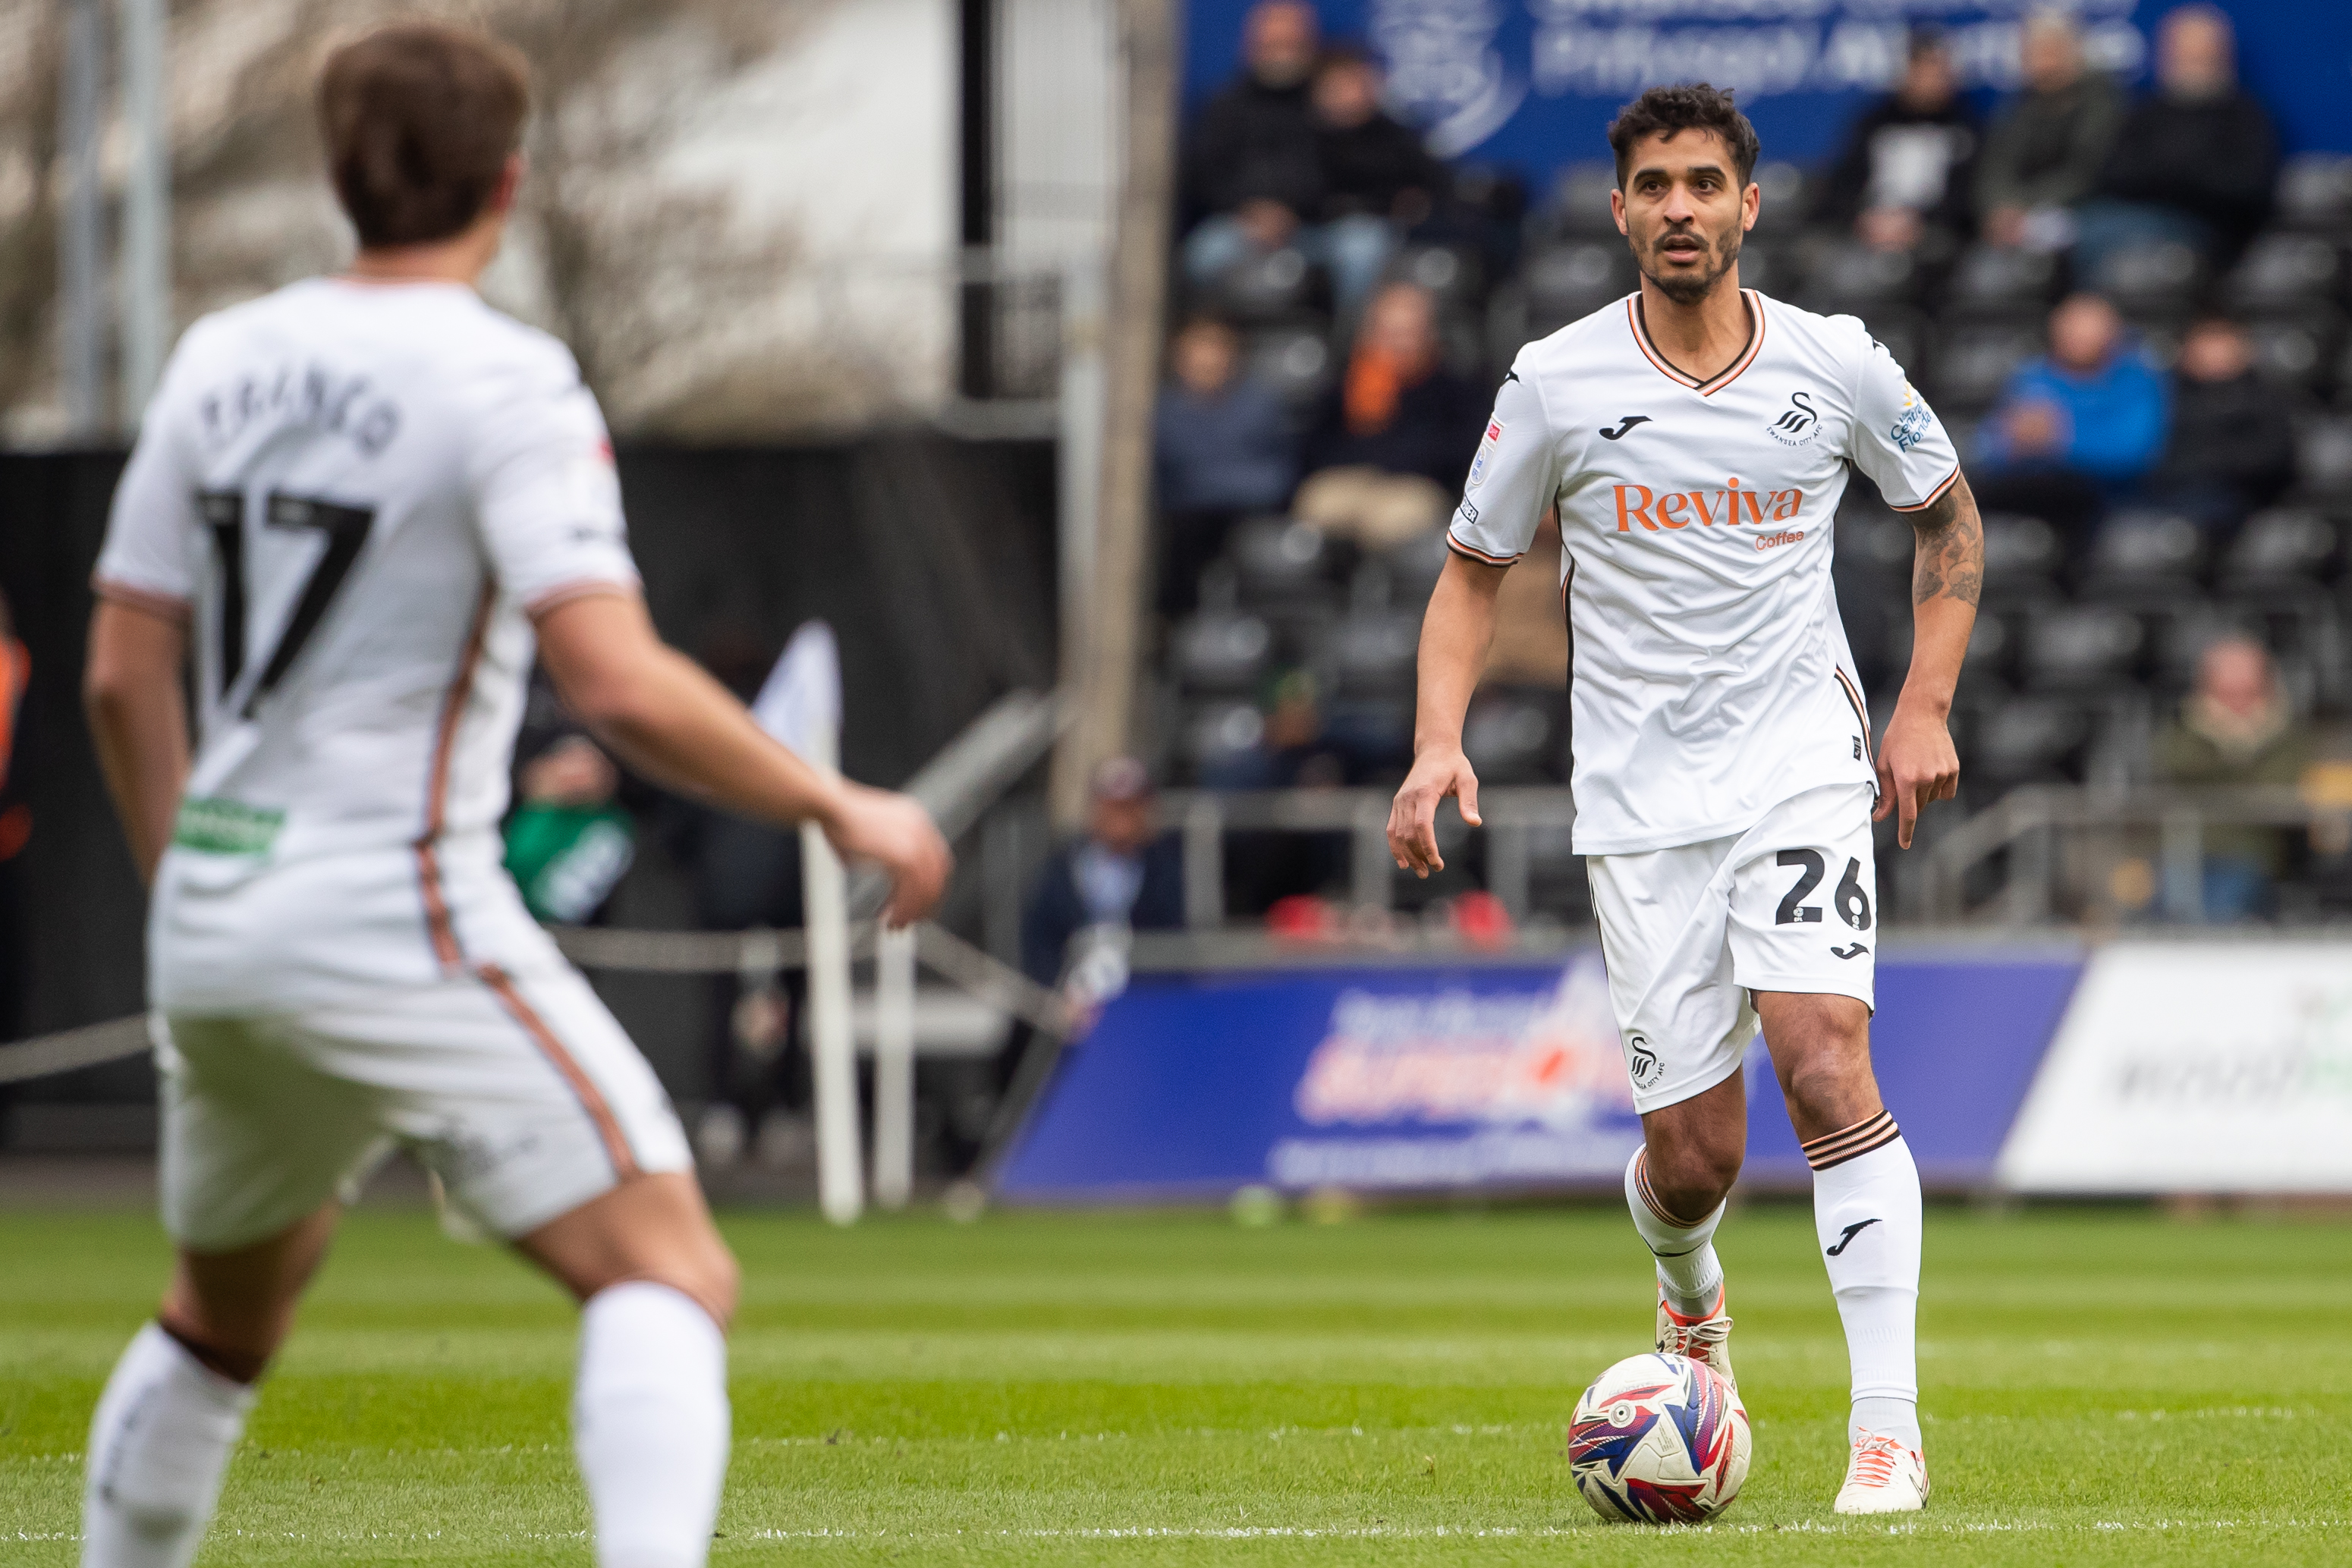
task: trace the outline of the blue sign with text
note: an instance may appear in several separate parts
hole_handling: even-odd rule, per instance
[[[1909,28],[1932,24],[1949,39],[1963,85],[1987,97],[2016,87],[2019,27],[2044,0],[1317,0],[1326,36],[1365,41],[1387,62],[1391,110],[1427,130],[1433,152],[1515,167],[1538,182],[1564,164],[1606,159],[1605,126],[1625,101],[1651,85],[1702,79],[1733,90],[1758,128],[1768,158],[1821,161],[1870,97],[1886,91],[1900,72]],[[2273,111],[2288,150],[2352,151],[2352,6],[2336,0],[2230,0],[2221,6],[2237,25],[2242,78]],[[2156,26],[2179,0],[2084,0],[2069,7],[2081,20],[2088,60],[2130,83],[2147,79]],[[1234,74],[1247,0],[1193,0],[1187,13],[1187,99],[1197,103]]]
[[[1586,952],[1561,967],[1360,970],[1143,979],[1110,1004],[1086,1040],[1069,1048],[995,1181],[1000,1197],[1016,1201],[1101,1202],[1218,1198],[1245,1185],[1398,1192],[1604,1186],[1615,1183],[1641,1137],[1598,952]],[[1874,1049],[1884,1091],[1932,1184],[1970,1186],[1987,1176],[2082,967],[2072,956],[1892,959],[1881,965]],[[1805,1168],[1759,1045],[1750,1062],[1750,1178],[1800,1181]]]

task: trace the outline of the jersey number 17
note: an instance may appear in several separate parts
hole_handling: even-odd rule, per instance
[[[240,717],[252,719],[261,699],[275,688],[319,626],[364,546],[375,516],[369,510],[273,492],[265,498],[266,526],[288,530],[314,529],[326,535],[326,547],[303,586],[289,620],[241,706]],[[220,559],[222,592],[218,623],[221,697],[226,702],[245,671],[247,588],[245,566],[245,497],[239,492],[203,492],[198,498],[205,521],[213,536]]]

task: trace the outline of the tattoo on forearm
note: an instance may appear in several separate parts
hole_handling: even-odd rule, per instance
[[[1948,596],[1975,606],[1980,600],[1984,565],[1983,532],[1979,513],[1965,477],[1960,476],[1933,504],[1911,516],[1917,539],[1912,587],[1915,607],[1939,596]]]

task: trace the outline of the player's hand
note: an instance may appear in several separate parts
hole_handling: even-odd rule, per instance
[[[1944,718],[1924,709],[1908,706],[1898,701],[1880,748],[1876,765],[1880,792],[1873,821],[1883,821],[1892,813],[1896,815],[1898,845],[1906,849],[1912,845],[1916,818],[1927,804],[1956,796],[1960,770],[1956,750]]]
[[[939,904],[953,865],[952,852],[926,810],[910,796],[876,789],[844,779],[845,800],[824,830],[829,840],[845,862],[871,861],[883,868],[893,886],[882,920],[891,927],[902,927],[924,917]]]
[[[1434,817],[1439,801],[1448,795],[1456,797],[1463,820],[1475,826],[1482,822],[1477,808],[1477,779],[1459,746],[1430,749],[1417,756],[1406,780],[1394,799],[1387,829],[1388,846],[1400,870],[1411,870],[1424,880],[1431,872],[1444,869],[1434,830]]]

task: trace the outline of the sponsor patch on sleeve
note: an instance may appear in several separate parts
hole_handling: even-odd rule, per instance
[[[1505,423],[1497,418],[1491,417],[1470,468],[1465,488],[1473,491],[1482,485],[1486,476],[1491,458],[1505,430]]]

